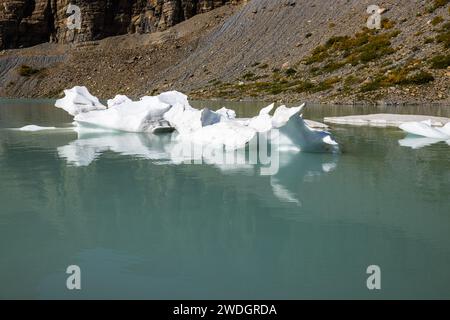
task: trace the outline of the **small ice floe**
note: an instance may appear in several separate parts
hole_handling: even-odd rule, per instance
[[[65,97],[56,101],[55,106],[64,110],[73,116],[82,113],[95,110],[103,110],[107,108],[100,103],[98,98],[90,94],[87,88],[83,86],[77,86],[71,89],[65,90],[64,89]]]
[[[427,121],[431,121],[431,125],[437,127],[442,127],[445,123],[450,122],[450,118],[421,115],[397,114],[393,114],[381,113],[379,114],[358,115],[335,117],[325,117],[323,121],[330,123],[346,125],[363,126],[386,127],[397,127],[403,124],[407,123]]]
[[[54,130],[57,128],[55,127],[44,127],[36,125],[29,125],[22,127],[17,129],[17,130],[22,131],[34,132],[39,131],[50,130]]]
[[[399,126],[399,128],[408,133],[410,136],[406,138],[399,141],[399,144],[402,146],[409,147],[415,149],[421,148],[427,146],[437,143],[445,141],[450,145],[450,122],[442,127],[434,127],[430,119],[426,121],[405,123]]]
[[[438,139],[450,139],[450,123],[448,123],[443,127],[433,127],[431,121],[427,121],[417,122],[413,122],[405,123],[399,126],[399,128],[408,133],[411,134],[424,137]]]

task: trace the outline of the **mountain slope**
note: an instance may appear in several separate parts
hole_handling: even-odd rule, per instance
[[[49,65],[35,65],[36,70],[47,68],[30,76],[17,76],[18,63],[10,63],[7,72],[0,71],[0,78],[3,83],[0,96],[55,96],[64,88],[77,84],[86,85],[96,94],[106,98],[118,92],[135,96],[171,89],[182,90],[198,98],[261,99],[291,101],[306,100],[320,102],[351,103],[377,102],[392,103],[418,103],[423,102],[450,103],[449,36],[450,15],[449,0],[417,1],[410,0],[384,1],[380,7],[384,8],[382,30],[374,31],[365,28],[368,17],[366,10],[373,1],[359,0],[285,0],[281,1],[253,0],[242,6],[226,5],[210,12],[198,15],[167,30],[147,35],[127,35],[74,46],[56,46],[63,59]],[[38,57],[55,45],[42,45],[34,48],[4,52],[0,61],[15,59],[19,56]]]

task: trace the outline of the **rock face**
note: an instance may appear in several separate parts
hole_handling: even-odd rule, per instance
[[[117,0],[98,0],[94,1],[80,0],[0,0],[0,49],[24,47],[50,41],[63,43],[96,40],[110,36],[136,32],[145,33],[163,30],[187,19],[197,14],[209,11],[228,3],[238,2],[240,0],[133,0],[129,1]],[[81,28],[68,28],[67,19],[75,16],[67,12],[69,4],[79,6],[81,15]]]

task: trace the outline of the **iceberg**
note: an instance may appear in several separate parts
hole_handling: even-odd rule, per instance
[[[74,122],[81,127],[132,132],[161,133],[177,131],[176,139],[185,143],[191,143],[214,148],[223,148],[230,150],[243,148],[259,134],[267,133],[274,144],[274,137],[281,140],[281,150],[319,152],[335,152],[339,150],[339,146],[329,132],[311,128],[304,120],[301,113],[306,104],[295,108],[288,108],[284,105],[277,108],[272,117],[270,114],[274,108],[274,103],[261,110],[258,116],[248,119],[237,118],[234,110],[223,108],[215,111],[205,108],[200,110],[192,107],[189,103],[187,96],[177,91],[164,92],[157,96],[144,96],[138,101],[133,101],[125,95],[118,95],[107,101],[108,108],[102,105],[96,97],[92,96],[85,87],[75,87],[65,91],[66,97],[55,102],[56,107],[66,110],[69,114],[74,115]]]
[[[417,149],[445,141],[450,146],[450,122],[441,127],[435,127],[430,119],[426,121],[416,122],[412,122],[404,123],[398,127],[409,134],[405,139],[399,140],[400,146],[414,148],[412,149]]]
[[[98,98],[90,94],[87,88],[83,86],[75,86],[73,89],[64,90],[65,97],[56,101],[55,106],[64,110],[70,114],[70,115],[75,116],[78,114],[87,112],[95,110],[104,110],[107,108],[100,103]]]
[[[450,123],[448,123],[443,127],[433,127],[431,121],[424,121],[420,122],[411,122],[405,123],[400,125],[399,128],[408,133],[413,135],[420,136],[428,138],[445,140],[450,139]]]

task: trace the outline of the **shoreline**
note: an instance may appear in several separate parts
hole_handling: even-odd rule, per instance
[[[450,102],[430,101],[432,102],[388,102],[384,101],[372,102],[358,102],[350,103],[346,102],[328,101],[297,100],[285,99],[287,100],[279,99],[263,98],[259,99],[237,99],[215,98],[205,99],[199,98],[189,99],[195,102],[211,102],[218,103],[222,102],[227,103],[268,103],[266,104],[274,103],[291,105],[304,102],[310,105],[340,106],[345,107],[374,107],[378,106],[383,107],[404,107],[425,106],[450,108]],[[33,100],[43,102],[47,101],[49,102],[53,102],[60,98],[60,96],[54,96],[50,97],[46,96],[28,97],[0,96],[0,102],[7,101],[12,101],[16,102]],[[102,102],[113,97],[99,98]],[[135,100],[139,100],[139,97],[129,97]]]

